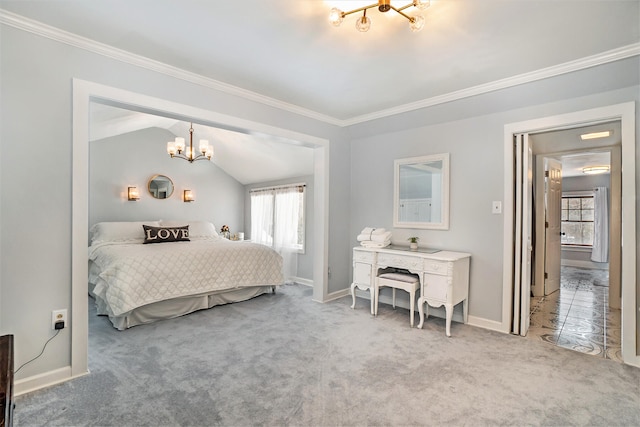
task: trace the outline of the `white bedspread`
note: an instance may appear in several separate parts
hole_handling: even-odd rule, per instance
[[[106,302],[108,314],[112,316],[118,316],[144,305],[169,299],[218,291],[261,285],[283,285],[282,257],[272,249],[262,245],[245,242],[236,242],[220,239],[218,240],[195,240],[188,242],[178,242],[154,244],[106,243],[94,245],[89,248],[89,260],[96,265],[92,270],[100,273],[90,281],[96,284],[92,293]]]

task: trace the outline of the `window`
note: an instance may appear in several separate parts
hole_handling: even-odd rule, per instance
[[[296,184],[294,185],[271,188],[251,190],[250,196],[251,202],[251,238],[254,242],[273,247],[278,250],[292,250],[299,253],[304,253],[305,233],[304,206],[305,184]]]
[[[561,208],[561,229],[562,235],[561,244],[565,245],[584,246],[592,246],[594,233],[594,199],[592,194],[588,196],[563,196]]]

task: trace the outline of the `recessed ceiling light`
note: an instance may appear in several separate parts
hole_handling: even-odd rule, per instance
[[[581,135],[581,139],[584,140],[603,138],[611,136],[613,132],[610,130],[606,131],[589,133]]]
[[[585,167],[582,169],[583,173],[588,174],[601,174],[606,173],[610,171],[610,167],[608,165],[604,165],[602,166],[595,166]]]

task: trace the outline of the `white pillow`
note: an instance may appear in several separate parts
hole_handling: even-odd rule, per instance
[[[215,227],[211,222],[203,221],[174,221],[160,220],[160,226],[165,227],[175,227],[180,226],[189,225],[189,238],[193,240],[204,239],[220,239]]]
[[[91,227],[90,231],[91,239],[91,244],[110,242],[128,242],[132,243],[136,242],[143,243],[144,239],[144,231],[142,225],[160,226],[159,221],[140,221],[138,222],[103,222],[97,223]]]

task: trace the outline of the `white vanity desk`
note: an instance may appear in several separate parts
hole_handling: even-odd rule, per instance
[[[401,246],[390,246],[383,248],[353,247],[353,281],[351,289],[354,307],[355,303],[355,288],[371,291],[372,311],[373,315],[373,307],[375,279],[380,269],[392,267],[406,270],[419,276],[421,293],[418,302],[420,321],[417,328],[422,328],[425,317],[424,304],[435,307],[444,306],[446,311],[446,335],[450,337],[450,327],[454,305],[463,302],[463,321],[467,324],[468,308],[469,269],[470,254],[464,253],[426,249],[411,250],[407,247]],[[428,317],[428,307],[425,315]]]

